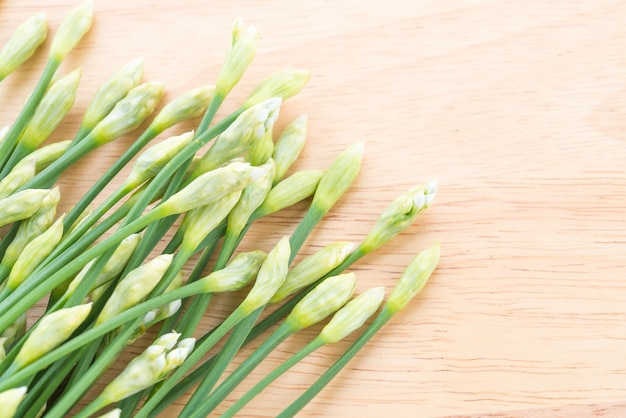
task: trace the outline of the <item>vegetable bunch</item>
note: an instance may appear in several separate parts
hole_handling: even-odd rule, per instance
[[[345,149],[327,168],[289,172],[305,144],[308,119],[299,116],[277,135],[273,128],[284,102],[301,91],[310,76],[307,71],[284,69],[261,81],[236,112],[217,122],[213,117],[254,58],[258,39],[256,29],[236,19],[232,32],[232,41],[215,85],[198,86],[159,108],[164,86],[155,82],[142,82],[143,63],[140,58],[123,65],[93,96],[74,139],[49,143],[48,138],[72,107],[82,75],[80,69],[59,75],[59,66],[92,25],[93,7],[89,0],[70,11],[55,32],[41,77],[18,117],[0,135],[0,226],[5,226],[0,246],[0,416],[36,417],[91,416],[108,409],[106,416],[153,417],[181,396],[190,397],[180,417],[207,417],[253,369],[283,341],[300,330],[326,320],[318,336],[257,383],[223,413],[230,417],[291,366],[322,346],[338,342],[356,331],[361,333],[340,358],[280,415],[293,416],[329,382],[377,331],[421,290],[439,261],[439,243],[418,253],[385,300],[385,287],[374,287],[354,296],[357,278],[349,269],[356,261],[385,244],[411,225],[418,215],[430,206],[437,190],[435,181],[409,190],[393,200],[361,242],[336,241],[292,264],[311,232],[347,191],[359,173],[364,147],[360,142]],[[132,131],[137,138],[67,213],[56,213],[62,195],[54,184],[65,170],[82,157]],[[291,235],[280,238],[273,247],[248,251],[237,250],[240,242],[254,222],[304,200],[310,207]],[[20,25],[0,53],[0,81],[19,68],[47,38],[46,16],[39,13]],[[219,325],[202,336],[198,328],[215,292],[241,292],[245,297]],[[89,403],[81,399],[131,342],[141,338],[152,341]],[[258,348],[227,376],[222,376],[241,346],[255,338],[265,338]],[[198,116],[202,118],[194,130],[154,141],[165,130]],[[132,168],[116,190],[98,200],[106,187],[129,164]],[[34,324],[25,324],[33,308],[47,305]],[[134,131],[146,121],[150,121],[143,133]],[[277,323],[272,334],[264,332]],[[272,304],[271,315],[263,311]]]

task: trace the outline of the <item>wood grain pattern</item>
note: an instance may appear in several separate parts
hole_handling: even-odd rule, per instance
[[[96,87],[125,62],[143,55],[147,80],[165,82],[169,99],[189,88],[214,81],[229,42],[231,21],[238,15],[256,25],[262,35],[257,58],[218,116],[234,110],[261,77],[288,65],[311,69],[312,79],[304,92],[283,106],[278,129],[304,112],[309,115],[310,139],[297,168],[324,168],[345,147],[357,140],[367,143],[362,175],[302,249],[305,255],[338,238],[357,240],[365,234],[389,200],[412,185],[437,178],[441,187],[434,206],[390,245],[355,266],[359,291],[382,283],[390,289],[414,253],[441,238],[442,262],[420,298],[390,323],[304,411],[300,416],[525,416],[626,416],[626,260],[626,176],[626,3],[619,1],[460,0],[455,2],[417,1],[315,1],[309,2],[236,0],[231,2],[142,0],[97,2],[94,28],[62,67],[64,72],[81,65],[84,71],[78,99],[66,122],[53,134],[55,141],[72,136]],[[306,387],[348,346],[346,342],[322,349],[284,376],[242,412],[242,416],[274,416]],[[66,209],[134,138],[131,134],[85,158],[59,182]],[[0,124],[12,122],[35,82],[46,58],[42,49],[23,68],[0,85]],[[0,44],[6,40],[17,23],[36,11],[47,11],[52,32],[74,0],[6,0],[0,3]],[[244,242],[244,247],[268,249],[283,234],[290,233],[305,206],[299,206],[258,223]],[[288,339],[235,393],[235,397],[315,335],[316,328]],[[234,303],[235,296],[218,297],[205,319],[205,330],[217,322]],[[118,362],[99,387],[124,365]],[[177,404],[163,416],[172,416],[182,407]],[[236,364],[254,348],[246,347]],[[134,346],[124,358],[141,349]]]

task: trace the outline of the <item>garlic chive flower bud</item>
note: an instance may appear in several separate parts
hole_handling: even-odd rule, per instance
[[[265,200],[254,213],[255,219],[274,213],[301,201],[313,195],[324,173],[322,170],[304,170],[295,173],[276,184],[269,192]]]
[[[107,81],[98,89],[86,110],[83,119],[81,128],[89,131],[93,129],[100,121],[106,117],[116,104],[126,96],[132,88],[136,87],[140,83],[143,76],[143,58],[136,58],[125,65],[121,68]]]
[[[56,32],[51,45],[50,57],[61,62],[65,57],[89,30],[91,26],[93,18],[93,1],[87,0],[79,6],[67,13],[64,19]]]
[[[251,170],[252,181],[243,191],[241,197],[228,216],[228,220],[227,233],[236,237],[242,232],[251,215],[265,199],[271,187],[274,174],[274,161],[270,159],[267,163]]]
[[[311,206],[315,207],[325,213],[333,206],[351,185],[359,173],[362,159],[364,144],[360,142],[352,145],[342,152],[335,160],[320,181],[316,190]]]
[[[296,329],[302,329],[313,325],[321,321],[339,309],[351,298],[355,288],[356,278],[355,273],[348,273],[328,278],[318,285],[301,300],[293,309],[284,322],[289,323]]]
[[[240,20],[236,20],[233,29],[233,42],[228,52],[217,79],[215,90],[218,95],[225,97],[239,81],[247,68],[254,58],[258,41],[258,34],[254,26],[250,26],[246,29],[242,29]]]
[[[144,299],[156,286],[171,263],[173,256],[172,254],[165,254],[157,257],[133,270],[124,278],[120,281],[102,309],[95,323],[100,324],[113,317]]]
[[[82,72],[83,71],[79,68],[66,75],[52,84],[42,99],[19,141],[26,150],[30,151],[34,150],[45,141],[52,132],[58,125],[73,105]]]
[[[363,242],[362,247],[368,252],[375,250],[390,240],[413,223],[417,216],[424,211],[431,205],[437,190],[437,185],[436,181],[432,181],[425,186],[419,186],[410,190],[396,198],[381,214],[376,223]]]
[[[161,210],[168,214],[179,214],[214,202],[232,193],[243,189],[251,181],[250,174],[250,166],[246,163],[235,162],[225,166],[208,172],[198,177],[177,193],[172,196],[154,210]]]
[[[17,167],[27,163],[31,158],[35,160],[35,172],[38,173],[55,161],[68,149],[72,141],[70,140],[64,140],[46,145],[35,150],[29,155],[20,161],[16,166]]]
[[[259,249],[255,251],[245,252],[237,254],[225,268],[216,271],[201,279],[205,293],[214,293],[234,291],[241,289],[249,283],[256,277],[259,270],[267,255]]]
[[[239,200],[242,193],[241,190],[237,190],[216,201],[189,211],[184,218],[182,227],[184,231],[182,247],[195,250],[209,233],[215,229],[228,215]]]
[[[429,248],[419,253],[406,269],[388,299],[386,307],[393,314],[404,308],[408,303],[424,286],[438,263],[440,254],[440,244],[438,242]]]
[[[122,410],[118,408],[116,408],[104,414],[99,416],[98,418],[120,418]]]
[[[20,404],[24,398],[26,394],[27,390],[26,386],[16,388],[7,390],[0,393],[0,417],[6,418],[10,418],[14,417]]]
[[[141,234],[131,234],[122,241],[115,250],[105,265],[99,273],[91,287],[91,291],[107,283],[116,277],[121,274],[140,241]],[[66,296],[70,296],[74,292],[93,264],[94,259],[84,266],[74,279],[70,283],[66,292]]]
[[[61,309],[57,311],[44,315],[28,336],[14,360],[14,364],[21,368],[29,364],[55,348],[69,338],[74,331],[78,328],[87,317],[91,310],[92,303],[90,303]]]
[[[211,85],[206,85],[187,91],[164,106],[154,119],[150,126],[160,132],[182,121],[194,118],[202,115],[208,106],[214,94],[215,87]]]
[[[331,271],[338,266],[351,254],[355,247],[355,243],[343,241],[338,241],[327,246],[315,253],[305,258],[289,271],[284,282],[273,297],[271,298],[270,303],[278,303],[295,292],[313,283]]]
[[[248,314],[268,303],[271,298],[275,293],[284,281],[287,273],[291,250],[288,236],[281,238],[274,248],[268,254],[259,271],[255,282],[252,288],[239,307]]]
[[[0,182],[0,199],[9,196],[27,182],[34,177],[36,170],[36,166],[35,159],[31,157],[26,157],[24,161],[14,167]]]
[[[273,157],[276,164],[276,171],[275,182],[282,180],[290,166],[294,163],[300,154],[305,144],[307,127],[307,115],[302,115],[295,120],[283,130],[274,148]]]
[[[379,308],[384,298],[385,292],[384,287],[379,287],[371,288],[361,294],[350,301],[333,315],[331,319],[328,323],[322,330],[319,335],[324,343],[336,343],[349,335],[364,324]]]
[[[272,129],[268,129],[263,136],[254,141],[251,146],[246,157],[250,164],[254,166],[259,166],[267,162],[271,157],[273,153],[274,145],[272,137]]]
[[[53,222],[56,215],[56,209],[60,199],[60,193],[57,186],[47,192],[41,201],[39,209],[28,219],[21,223],[14,238],[7,248],[1,263],[3,266],[12,267],[23,250],[31,241],[48,229]]]
[[[168,373],[173,370],[180,366],[186,359],[193,350],[196,341],[195,338],[185,338],[178,343],[175,348],[171,349],[166,355],[166,364],[162,374]]]
[[[163,93],[164,85],[160,83],[151,82],[142,84],[131,89],[127,95],[117,103],[108,115],[94,127],[91,133],[99,145],[105,144],[136,128],[153,112]]]
[[[194,177],[207,172],[220,166],[225,162],[234,158],[247,151],[256,140],[264,135],[267,130],[271,129],[278,116],[281,103],[281,100],[277,98],[271,98],[243,112],[222,134],[218,136],[215,142],[207,152],[197,163],[192,175]]]
[[[45,13],[39,13],[29,18],[17,27],[13,35],[0,52],[0,80],[4,79],[32,56],[37,49],[45,40],[47,36],[47,19]]]
[[[43,233],[34,239],[26,246],[17,259],[11,271],[6,284],[8,289],[15,290],[55,248],[60,241],[63,235],[63,220],[64,216],[61,216],[54,224]]]
[[[309,71],[303,70],[296,70],[288,68],[278,72],[261,81],[246,100],[243,107],[247,108],[253,106],[263,101],[273,97],[278,97],[285,101],[299,93],[309,80],[310,76]]]
[[[49,190],[45,189],[28,189],[12,194],[12,195],[0,200],[0,226],[3,226],[13,222],[26,219],[34,215],[41,206],[43,200],[48,194]]]
[[[181,135],[171,137],[152,146],[138,156],[127,179],[124,183],[126,187],[134,188],[157,175],[164,166],[181,150],[190,143],[194,136],[194,132],[188,132]]]

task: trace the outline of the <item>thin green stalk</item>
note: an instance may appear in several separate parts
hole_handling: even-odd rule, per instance
[[[302,220],[298,225],[291,237],[290,244],[292,250],[290,260],[290,264],[314,228],[324,216],[327,213],[316,206],[312,205],[307,212]]]
[[[168,379],[164,381],[161,387],[155,392],[152,395],[136,415],[135,418],[146,418],[150,412],[177,383],[226,333],[250,314],[245,312],[238,306],[222,323],[211,335],[198,346],[193,351],[187,358]]]
[[[345,366],[361,349],[374,335],[377,331],[390,320],[393,314],[386,306],[370,325],[360,336],[341,356],[323,375],[279,415],[278,418],[284,418],[293,417],[317,395]]]
[[[317,337],[312,341],[292,356],[269,373],[242,396],[220,416],[223,418],[231,418],[264,389],[280,376],[296,364],[321,347],[326,344],[322,338]]]
[[[38,82],[26,103],[4,139],[0,144],[0,169],[4,168],[18,141],[20,136],[33,115],[37,106],[43,97],[49,84],[61,63],[61,60],[50,57],[47,62],[43,72]]]
[[[206,111],[197,129],[197,133],[200,134],[204,133],[208,128],[218,110],[225,98],[224,96],[218,93],[215,93],[212,98]]]

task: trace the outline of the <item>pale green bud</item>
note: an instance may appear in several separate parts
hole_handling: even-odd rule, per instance
[[[295,173],[278,183],[271,189],[263,203],[259,207],[254,215],[254,219],[271,214],[297,203],[313,195],[324,173],[322,170],[304,170]]]
[[[259,271],[255,282],[252,288],[240,306],[246,313],[250,313],[259,308],[266,305],[284,281],[287,273],[291,250],[290,249],[289,237],[285,235],[268,254]]]
[[[355,288],[356,278],[355,273],[348,273],[328,278],[318,285],[299,301],[288,316],[285,321],[293,326],[293,328],[299,330],[313,325],[321,321],[339,309],[351,298]]]
[[[351,254],[355,247],[355,243],[343,241],[338,241],[327,246],[315,253],[305,258],[289,271],[284,282],[273,297],[271,298],[270,303],[278,303],[288,296],[301,289],[313,283],[324,276],[338,266]]]
[[[419,186],[410,190],[396,198],[382,213],[374,226],[365,239],[362,244],[362,248],[369,252],[378,248],[393,238],[403,230],[410,226],[420,213],[424,211],[432,204],[437,190],[437,183],[433,181],[424,186]]]
[[[182,306],[182,301],[179,299],[150,311],[145,314],[141,324],[139,325],[140,331],[139,335],[133,339],[133,341],[142,335],[149,328],[153,325],[175,314]],[[169,284],[163,293],[167,293],[182,286],[183,275],[181,270]]]
[[[43,199],[48,195],[49,189],[28,189],[12,194],[12,195],[0,200],[0,227],[11,223],[29,218],[35,214],[41,206]]]
[[[155,340],[151,345],[156,346],[162,346],[167,350],[171,350],[176,344],[181,334],[175,332],[171,332],[162,335]]]
[[[129,260],[139,243],[141,238],[141,234],[131,234],[122,241],[115,250],[105,265],[99,273],[89,291],[91,291],[109,282],[121,274]],[[95,261],[93,260],[86,264],[69,285],[65,295],[70,296],[74,292],[89,270]]]
[[[0,417],[5,418],[10,418],[14,417],[19,405],[25,397],[27,390],[27,386],[23,386],[17,388],[9,389],[0,393]]]
[[[186,359],[193,350],[196,341],[195,338],[186,338],[179,342],[176,347],[170,351],[166,355],[166,365],[163,371],[163,375],[175,369],[181,365]]]
[[[25,164],[28,164],[28,162],[31,158],[35,160],[35,172],[38,173],[55,161],[68,149],[72,141],[70,140],[64,140],[46,145],[35,150],[29,155],[20,161],[15,167]]]
[[[63,60],[65,57],[75,46],[89,30],[91,26],[93,18],[93,1],[87,0],[79,6],[67,13],[61,24],[57,30],[53,39],[50,51],[50,56],[59,61]]]
[[[118,408],[116,408],[104,414],[99,416],[98,418],[120,418],[122,410]]]
[[[216,228],[228,215],[239,200],[242,194],[241,190],[237,190],[216,201],[189,211],[184,218],[182,226],[184,233],[182,246],[186,248],[197,248],[208,234]]]
[[[14,71],[23,63],[31,57],[37,49],[45,40],[47,36],[47,21],[45,13],[40,13],[31,17],[18,26],[11,38],[0,52],[0,81]]]
[[[262,264],[266,258],[266,254],[260,250],[240,253],[235,256],[225,268],[216,271],[201,279],[203,283],[205,293],[215,293],[233,291],[241,289],[253,280],[257,275]]]
[[[119,401],[151,386],[158,382],[162,377],[163,372],[166,366],[166,348],[158,345],[151,345],[138,356],[130,362],[122,372],[108,385],[104,389],[99,397],[108,404]]]
[[[125,182],[125,186],[134,188],[157,175],[160,171],[175,155],[192,141],[194,136],[194,132],[188,132],[181,135],[171,137],[157,144],[152,146],[138,156],[128,177]]]
[[[358,142],[349,147],[340,154],[326,172],[320,181],[316,190],[311,206],[319,209],[325,213],[334,205],[350,186],[356,178],[360,170],[364,146],[363,142]]]
[[[249,164],[236,162],[203,174],[195,179],[180,191],[172,196],[154,210],[161,210],[168,214],[178,214],[189,211],[196,208],[207,205],[223,198],[232,193],[242,189],[247,186],[251,180],[249,171],[250,169]]]
[[[295,120],[283,130],[277,142],[273,152],[273,158],[276,164],[276,175],[275,182],[282,180],[290,166],[296,161],[302,150],[306,142],[307,120],[307,115],[302,115]]]
[[[153,112],[163,93],[164,85],[160,83],[151,82],[149,83],[144,83],[130,90],[128,94],[116,104],[109,114],[97,124],[91,132],[97,143],[101,145],[109,142],[135,129]]]
[[[63,222],[64,216],[61,216],[54,224],[43,233],[31,241],[24,249],[17,259],[11,271],[7,280],[7,288],[14,291],[56,247],[60,241],[63,235]]]
[[[200,116],[205,112],[214,94],[215,87],[211,85],[206,85],[188,91],[183,94],[164,106],[157,116],[154,119],[151,125],[160,132],[180,122]]]
[[[227,232],[235,237],[240,235],[252,214],[265,199],[268,193],[271,188],[274,175],[274,162],[270,159],[268,162],[261,166],[251,169],[252,182],[243,190],[241,197],[228,216],[228,221]]]
[[[35,176],[36,168],[35,158],[27,157],[24,161],[14,167],[0,182],[0,199],[1,199],[10,195]]]
[[[65,116],[72,106],[74,102],[79,82],[83,71],[79,68],[66,75],[52,84],[45,94],[32,117],[19,141],[29,150],[34,150],[44,142]]]
[[[301,70],[295,70],[288,68],[278,72],[261,81],[246,100],[244,104],[246,108],[257,104],[272,97],[278,97],[285,101],[299,93],[308,81],[310,77],[309,71]]]
[[[349,302],[333,315],[331,319],[320,333],[320,338],[326,343],[336,343],[349,335],[364,324],[377,310],[380,306],[384,298],[385,292],[384,287],[381,286],[369,289]]]
[[[21,368],[29,364],[55,348],[68,339],[87,317],[91,310],[92,303],[79,305],[68,308],[64,308],[54,312],[44,315],[28,336],[26,340],[15,358],[14,363]]]
[[[4,339],[4,348],[8,350],[12,349],[15,344],[20,340],[21,340],[26,333],[27,321],[27,317],[26,312],[17,318],[11,325],[4,330],[0,336]]]
[[[440,244],[438,242],[429,248],[419,253],[406,269],[388,299],[386,306],[392,313],[396,313],[405,307],[410,301],[425,285],[428,279],[438,264],[440,253]]]
[[[120,281],[102,309],[96,323],[100,324],[115,316],[141,301],[154,289],[171,263],[173,256],[172,254],[165,254],[157,257],[133,270],[124,278]]]
[[[245,29],[241,28],[241,20],[236,20],[233,29],[233,42],[228,52],[217,79],[216,86],[216,94],[225,97],[239,81],[247,68],[254,58],[258,41],[258,34],[253,25]]]
[[[272,137],[272,129],[268,129],[263,136],[254,141],[249,150],[246,157],[249,162],[254,166],[259,166],[267,162],[271,158],[274,149],[274,145]]]
[[[240,155],[248,150],[254,141],[263,136],[267,130],[271,129],[278,116],[280,108],[281,100],[273,98],[259,104],[241,113],[237,119],[220,135],[216,138],[215,142],[207,152],[197,163],[191,177],[194,177],[220,166],[224,163]]]
[[[100,121],[106,117],[116,104],[126,96],[132,88],[136,87],[140,83],[143,76],[143,58],[136,58],[122,67],[106,82],[98,89],[86,110],[82,123],[82,129],[92,130]]]

